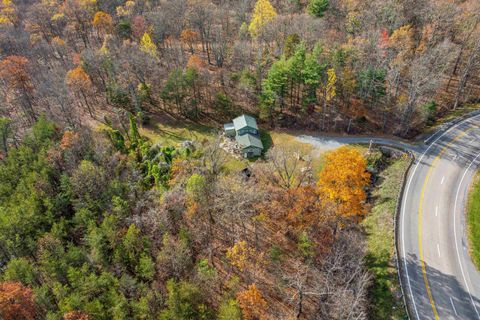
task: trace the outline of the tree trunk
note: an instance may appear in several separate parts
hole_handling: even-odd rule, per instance
[[[454,110],[458,107],[461,98],[463,94],[469,78],[470,74],[476,63],[478,63],[478,57],[480,50],[480,37],[475,44],[474,48],[473,48],[466,65],[465,68],[462,73],[454,100],[453,109]]]
[[[303,299],[303,294],[302,290],[298,289],[298,298],[296,308],[296,319],[300,319],[300,317],[302,313],[303,305],[302,307]]]
[[[89,113],[90,116],[94,119],[95,119],[95,115],[94,117],[92,108],[88,102],[87,98],[84,92],[82,91],[84,90],[80,90],[80,92],[87,107],[87,109]]]
[[[327,102],[328,101],[324,98],[323,104],[322,119],[322,131],[325,131],[326,121]]]

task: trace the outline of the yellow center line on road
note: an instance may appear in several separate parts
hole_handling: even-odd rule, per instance
[[[431,175],[436,164],[448,148],[455,142],[459,139],[465,136],[470,131],[477,127],[472,127],[454,137],[440,152],[433,161],[430,167],[426,177],[422,188],[419,206],[418,215],[418,230],[419,252],[421,266],[424,282],[427,292],[428,297],[436,320],[440,320],[435,304],[429,283],[424,258],[423,246],[422,231],[423,204],[425,196],[425,192]]]

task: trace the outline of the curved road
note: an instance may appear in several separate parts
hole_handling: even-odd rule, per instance
[[[399,252],[402,283],[410,316],[414,319],[480,319],[480,275],[473,265],[468,253],[464,212],[468,191],[480,159],[480,116],[476,116],[459,123],[438,137],[416,160],[408,175],[402,201],[397,242]]]
[[[480,274],[473,265],[468,253],[464,213],[468,190],[480,161],[480,114],[459,123],[443,133],[436,136],[429,146],[421,145],[410,145],[403,141],[380,138],[334,137],[323,137],[299,136],[298,140],[327,150],[339,145],[351,143],[368,143],[371,139],[375,143],[412,151],[416,159],[407,176],[398,223],[397,243],[401,280],[409,314],[412,319],[467,319],[480,320]]]

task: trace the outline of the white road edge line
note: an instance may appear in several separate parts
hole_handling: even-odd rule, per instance
[[[454,305],[452,298],[450,296],[450,299],[451,305],[454,311],[456,316],[458,316],[458,314]]]
[[[457,127],[472,119],[479,117],[480,115],[477,115],[460,122],[453,126],[448,129],[430,144],[417,161],[411,176],[404,191],[405,197],[403,197],[403,203],[401,212],[402,218],[402,247],[404,263],[405,271],[407,278],[408,285],[411,298],[413,303],[416,316],[417,319],[420,319],[415,300],[412,290],[411,283],[408,271],[408,267],[407,262],[405,250],[405,225],[404,221],[405,217],[405,209],[407,201],[409,189],[414,176],[419,165],[426,154],[435,143],[445,135],[452,130]]]
[[[465,276],[462,264],[460,259],[460,255],[458,245],[458,241],[457,234],[455,226],[455,222],[457,210],[457,204],[461,186],[467,173],[470,169],[471,167],[476,161],[480,156],[480,152],[477,155],[472,161],[466,169],[461,179],[457,189],[454,205],[454,213],[453,218],[454,226],[454,233],[455,245],[457,254],[457,258],[460,268],[464,282],[466,288],[470,298],[473,307],[477,315],[478,319],[480,319],[480,315],[477,309],[475,304],[469,287]]]

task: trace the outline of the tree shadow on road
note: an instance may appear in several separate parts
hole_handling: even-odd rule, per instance
[[[465,284],[453,276],[446,274],[425,263],[425,268],[429,286],[435,307],[441,319],[474,319],[478,318],[477,313],[473,304],[475,304],[477,310],[480,312],[480,300],[476,297],[471,297],[465,288]],[[433,309],[426,287],[420,261],[416,255],[409,255],[406,260],[402,259],[399,261],[404,294],[405,294],[409,313],[414,319],[417,312],[422,319],[430,319],[435,320]],[[409,280],[408,280],[405,271],[405,264],[408,270]]]

